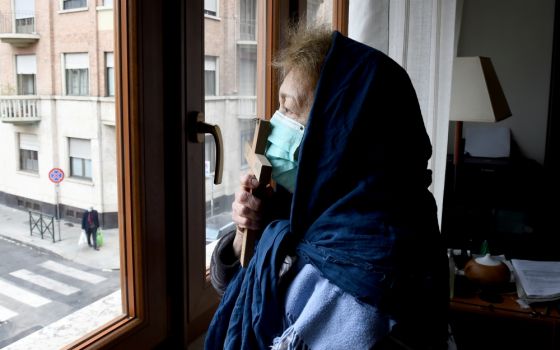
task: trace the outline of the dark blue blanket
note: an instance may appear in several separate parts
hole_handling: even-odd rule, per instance
[[[299,157],[300,161],[290,220],[272,222],[265,230],[249,267],[239,270],[231,282],[209,328],[206,341],[206,349],[266,349],[283,330],[285,284],[278,281],[279,268],[287,254],[297,254],[301,263],[310,263],[317,267],[326,278],[346,292],[391,314],[397,321],[397,334],[410,343],[425,347],[447,338],[447,322],[446,318],[448,291],[446,255],[440,241],[435,202],[427,188],[430,178],[426,163],[431,155],[431,145],[425,129],[415,92],[407,74],[400,66],[382,53],[335,32],[322,71]]]

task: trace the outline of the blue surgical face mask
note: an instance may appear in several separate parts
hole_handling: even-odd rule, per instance
[[[272,129],[269,135],[265,154],[272,166],[272,178],[279,184],[292,193],[295,189],[296,178],[298,166],[298,155],[299,147],[303,138],[305,127],[301,124],[277,111],[276,111],[270,121]]]

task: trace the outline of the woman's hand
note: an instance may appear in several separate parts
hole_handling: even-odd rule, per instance
[[[263,219],[262,201],[251,194],[251,190],[255,189],[259,186],[259,182],[253,174],[246,174],[241,177],[240,182],[240,189],[236,192],[234,201],[232,204],[232,220],[237,224],[237,229],[233,244],[234,253],[236,257],[240,257],[243,238],[243,229],[257,230],[261,230],[264,224]]]

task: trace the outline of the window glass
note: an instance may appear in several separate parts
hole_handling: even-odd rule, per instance
[[[103,3],[104,6],[109,7],[113,7],[113,0],[104,0]]]
[[[73,96],[87,96],[89,93],[88,69],[89,65],[89,58],[87,53],[66,53],[64,62],[65,68],[66,90],[66,95]]]
[[[207,123],[219,125],[222,132],[224,151],[224,167],[222,183],[214,186],[213,176],[206,176],[206,203],[207,213],[206,222],[207,264],[215,241],[235,229],[231,217],[231,205],[241,177],[248,169],[247,164],[243,161],[244,153],[244,142],[253,138],[252,130],[256,116],[257,34],[256,18],[257,10],[257,1],[236,1],[230,6],[224,6],[221,10],[220,21],[205,17],[205,65],[204,69],[206,98],[205,103],[205,119]],[[210,171],[214,170],[213,141],[209,141],[205,149],[207,153],[205,159],[211,163],[209,167]],[[205,1],[205,14],[209,8],[209,1]],[[220,84],[219,88],[215,85],[217,80]]]
[[[240,95],[252,96],[256,96],[256,45],[239,45],[238,49],[239,59],[239,69],[238,67],[239,76],[243,78],[239,80],[239,91]]]
[[[240,18],[240,40],[256,41],[256,0],[240,0],[240,10],[239,14]]]
[[[114,68],[114,60],[113,53],[111,52],[107,52],[105,56],[106,68],[106,90],[107,88],[106,95],[109,96],[114,96],[115,94]]]
[[[17,89],[18,95],[33,95],[36,93],[35,88],[36,64],[36,55],[17,55],[16,58]]]
[[[82,11],[89,5],[102,5],[103,1],[72,1],[0,0],[0,31],[15,40],[0,43],[0,166],[0,228],[11,227],[0,233],[14,240],[0,239],[1,260],[10,264],[0,263],[0,349],[61,349],[119,317],[124,317],[121,288],[121,259],[118,197],[122,183],[118,178],[118,119],[113,98],[102,98],[115,89],[114,70],[119,70],[108,54],[115,52],[114,15],[110,7],[102,11]],[[82,214],[91,206],[99,213],[99,230],[104,236],[103,244],[97,252],[86,244],[78,244],[82,229]],[[68,96],[89,96],[80,99]],[[131,7],[137,2],[125,2]],[[136,69],[132,63],[127,69]],[[35,18],[41,19],[36,27]],[[15,33],[38,35],[12,35]]]
[[[210,56],[205,56],[204,76],[205,82],[205,96],[213,96],[217,95],[217,58]]]
[[[241,123],[240,146],[239,155],[240,153],[240,161],[241,169],[246,170],[248,166],[248,164],[244,154],[245,144],[252,144],[252,142],[256,125],[256,119],[243,120]]]
[[[63,9],[65,10],[69,9],[82,8],[87,7],[87,0],[63,0]]]
[[[70,176],[86,178],[91,179],[91,151],[90,140],[81,139],[75,138],[69,138],[69,151],[70,163],[71,169]]]
[[[21,133],[19,135],[19,154],[20,158],[19,169],[25,171],[34,172],[38,172],[38,160],[39,142],[37,136],[38,135]]]
[[[14,4],[15,6],[15,19],[16,33],[34,33],[35,31],[34,23],[35,11],[34,0],[15,0]]]
[[[328,25],[328,26],[332,25],[333,9],[333,0],[308,0],[306,3],[306,10],[307,18],[306,16],[307,23],[320,24]]]
[[[217,0],[204,0],[204,13],[208,15],[215,16],[217,16]]]

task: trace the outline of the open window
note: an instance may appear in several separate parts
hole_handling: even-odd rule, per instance
[[[281,41],[282,29],[300,10],[299,2],[271,1],[174,1],[120,0],[113,3],[115,48],[100,47],[94,52],[63,50],[56,59],[61,61],[51,74],[59,76],[58,95],[72,103],[97,97],[100,104],[108,102],[105,96],[114,96],[116,110],[114,120],[103,114],[100,118],[100,131],[110,127],[116,138],[117,184],[109,189],[118,192],[118,216],[121,255],[120,260],[122,313],[103,326],[68,345],[69,349],[94,348],[144,348],[185,346],[205,331],[219,301],[207,278],[207,233],[214,216],[226,213],[244,167],[241,144],[252,136],[255,118],[270,118],[277,105],[276,91],[279,84],[270,62]],[[98,172],[94,159],[101,158],[94,140],[78,135],[66,135],[59,148],[66,149],[63,161],[69,164],[68,177],[85,179],[94,183]],[[214,148],[192,141],[188,135],[192,128],[189,118],[195,112],[203,112],[206,123],[218,124],[223,132],[225,167],[223,184],[213,184],[214,163]],[[91,1],[60,1],[58,16],[64,20],[84,15]],[[22,158],[28,171],[37,168],[34,148],[24,139]],[[107,12],[98,9],[98,29],[107,26],[104,17]],[[217,225],[218,235],[232,227],[228,221]],[[338,7],[338,1],[332,1],[333,24]],[[22,64],[20,73],[33,72]],[[78,211],[66,210],[79,216]],[[42,85],[34,92],[40,94]]]

